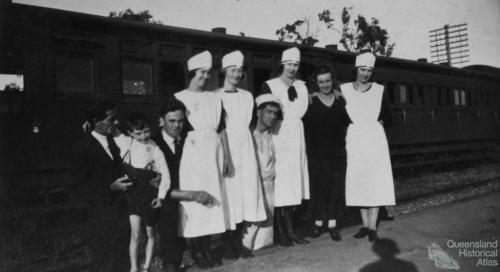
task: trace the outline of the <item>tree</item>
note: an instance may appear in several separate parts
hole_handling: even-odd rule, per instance
[[[149,13],[149,10],[144,10],[137,13],[133,12],[130,8],[125,10],[118,13],[114,11],[110,12],[108,17],[112,18],[116,18],[133,21],[140,22],[156,24],[164,24],[159,20],[154,20],[153,17],[154,16]]]
[[[302,20],[298,20],[291,24],[287,24],[283,27],[275,31],[275,33],[278,37],[278,41],[289,41],[294,42],[308,46],[313,46],[319,41],[314,37],[317,35],[312,35],[310,29],[310,21],[308,17]],[[299,28],[302,26],[306,26],[305,33]]]
[[[370,49],[375,54],[387,56],[391,55],[396,43],[389,43],[389,36],[387,30],[380,27],[378,19],[372,18],[370,25],[364,16],[360,15],[351,23],[351,19],[352,7],[344,7],[341,14],[342,25],[341,29],[336,28],[334,19],[331,10],[326,9],[317,14],[318,22],[329,30],[335,31],[340,37],[339,41],[347,51],[356,53],[363,49]],[[317,39],[319,30],[315,32],[311,31],[311,24],[309,18],[304,19],[298,20],[291,24],[287,24],[283,27],[279,29],[275,33],[280,41],[289,41],[310,46],[314,46],[319,40]]]
[[[378,19],[372,17],[369,25],[364,16],[360,15],[353,22],[353,24],[350,24],[352,7],[348,8],[344,7],[341,16],[343,25],[340,42],[347,51],[352,52],[358,52],[361,50],[366,48],[371,50],[375,54],[386,56],[391,56],[395,46],[395,42],[389,43],[389,36],[387,30],[380,27]]]

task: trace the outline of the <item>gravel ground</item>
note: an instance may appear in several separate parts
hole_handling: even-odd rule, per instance
[[[396,190],[398,202],[397,206],[388,209],[389,215],[395,217],[397,222],[400,216],[424,213],[428,209],[473,198],[479,196],[500,191],[500,164],[495,162],[458,170],[452,170],[436,173],[430,173],[398,179],[396,183]],[[213,269],[213,271],[344,271],[346,264],[346,259],[342,265],[329,262],[325,258],[329,253],[335,255],[337,250],[349,250],[348,254],[356,255],[361,253],[362,256],[371,254],[371,249],[354,240],[347,238],[355,244],[347,248],[332,247],[331,242],[325,234],[311,244],[290,249],[275,246],[256,252],[256,257],[251,260],[239,260],[235,262],[231,262],[229,266]],[[161,265],[157,259],[156,271],[160,271]],[[187,271],[199,271],[195,266]],[[187,263],[192,263],[188,255],[186,259]],[[310,252],[321,252],[316,255]],[[293,261],[293,267],[289,265]]]
[[[496,162],[441,172],[427,173],[416,176],[403,177],[396,180],[396,190],[398,203],[396,207],[387,209],[389,214],[397,219],[402,215],[414,214],[436,206],[441,206],[445,204],[455,202],[496,191],[500,191],[500,162]],[[82,248],[73,248],[66,250],[62,255],[66,256],[65,260],[72,259],[68,262],[60,260],[61,252],[55,254],[42,249],[43,256],[31,256],[41,250],[29,251],[20,244],[3,237],[1,240],[7,239],[4,249],[9,249],[9,255],[19,255],[22,260],[11,260],[6,262],[10,268],[17,267],[19,263],[23,263],[22,268],[11,269],[0,266],[0,271],[32,271],[37,266],[45,272],[49,266],[51,271],[67,271],[57,269],[57,267],[63,267],[69,264],[78,264],[78,256],[82,256]],[[263,256],[252,259],[252,271],[266,270],[266,264],[270,262],[270,252],[288,252],[288,250],[277,246],[257,252],[255,256]],[[300,258],[307,250],[313,250],[308,246],[303,247],[294,247],[294,252],[297,251],[296,257],[293,261],[306,267],[314,256],[307,256],[308,260]],[[151,271],[156,272],[161,271],[161,258],[155,257]],[[321,248],[324,242],[326,246],[332,244],[323,236],[323,242],[315,243],[315,247]],[[285,269],[286,263],[283,267],[275,266],[278,271],[282,268],[288,271],[308,271],[310,270]],[[189,254],[185,254],[186,264],[193,264]],[[63,245],[60,250],[71,246]],[[190,268],[189,271],[196,271],[196,268]],[[75,238],[70,241],[79,240]],[[32,260],[41,260],[36,262]],[[67,257],[74,256],[74,258]]]

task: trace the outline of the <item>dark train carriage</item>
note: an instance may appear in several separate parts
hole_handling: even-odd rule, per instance
[[[376,80],[384,84],[388,93],[395,124],[389,131],[391,145],[426,144],[433,144],[466,141],[489,140],[498,136],[498,109],[500,86],[498,82],[498,76],[476,73],[469,70],[411,61],[392,59],[379,58],[376,73]]]
[[[222,55],[234,49],[241,49],[245,54],[246,77],[242,87],[253,91],[258,89],[278,65],[281,51],[293,44],[151,24],[146,24],[58,10],[18,4],[8,4],[2,8],[2,49],[0,73],[24,74],[24,92],[2,93],[0,124],[9,137],[2,137],[1,147],[4,154],[9,154],[9,160],[2,160],[0,168],[3,173],[23,170],[64,172],[71,147],[81,134],[82,109],[97,98],[111,99],[121,106],[124,113],[134,110],[146,111],[154,117],[158,104],[168,96],[184,88],[186,81],[185,61],[192,55],[206,49],[210,50],[214,57],[214,72],[207,89],[214,89],[221,84],[218,72]],[[499,126],[498,114],[500,86],[498,69],[464,69],[378,56],[375,80],[385,85],[389,96],[394,124],[387,132],[393,150],[410,147],[447,146],[451,144],[488,141],[498,136]],[[300,70],[305,81],[319,62],[331,62],[336,69],[341,82],[352,80],[353,54],[337,50],[301,47],[303,58]]]
[[[26,150],[40,149],[45,159],[41,162],[36,155],[27,160],[23,154],[20,160],[5,168],[12,169],[13,165],[39,169],[59,168],[66,163],[69,154],[65,153],[81,132],[82,108],[96,98],[112,99],[126,112],[140,109],[154,115],[158,104],[168,96],[184,88],[186,79],[185,62],[192,54],[207,49],[213,54],[215,67],[208,89],[213,89],[219,86],[218,70],[222,55],[237,48],[246,53],[246,79],[242,87],[253,91],[264,82],[279,62],[280,53],[289,44],[258,39],[252,39],[208,32],[131,22],[51,9],[14,4],[4,9],[5,19],[10,23],[4,27],[6,35],[3,73],[24,74],[25,91],[14,95],[8,99],[19,111],[10,110],[2,115],[3,123],[13,124],[11,134],[20,136],[7,137],[5,146],[12,147],[20,140],[32,138],[41,143]],[[318,61],[332,59],[330,52],[304,49],[303,73],[310,73]],[[340,52],[339,56],[351,61],[352,55]],[[16,150],[15,154],[22,154],[24,150]],[[37,134],[32,131],[36,126]]]

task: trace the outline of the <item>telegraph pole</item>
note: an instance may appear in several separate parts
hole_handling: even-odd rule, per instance
[[[429,31],[429,35],[431,46],[431,54],[432,62],[438,64],[445,63],[449,65],[461,67],[463,63],[469,62],[468,38],[467,29],[467,24],[462,24],[450,26],[448,24],[441,28]]]

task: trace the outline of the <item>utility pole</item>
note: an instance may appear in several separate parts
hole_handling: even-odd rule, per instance
[[[429,31],[429,35],[431,46],[431,53],[432,63],[441,64],[447,64],[453,66],[457,66],[461,67],[463,63],[469,62],[468,38],[467,29],[467,24],[462,24],[450,26],[448,24],[441,28]]]

